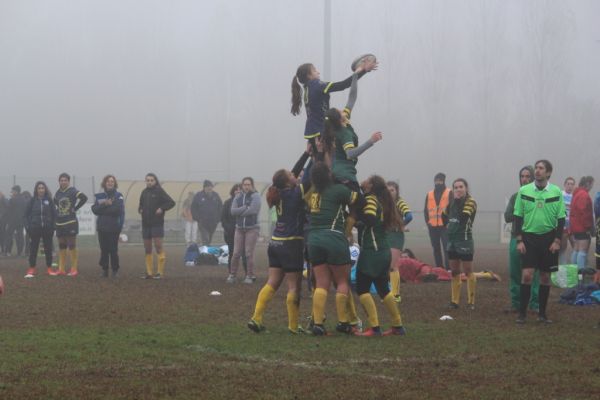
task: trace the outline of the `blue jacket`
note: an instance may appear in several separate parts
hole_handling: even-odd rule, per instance
[[[92,207],[92,211],[97,217],[97,231],[102,232],[121,232],[125,220],[124,199],[121,193],[117,191],[113,191],[109,192],[103,192],[95,194],[95,201]],[[105,204],[108,199],[112,199],[112,205]]]

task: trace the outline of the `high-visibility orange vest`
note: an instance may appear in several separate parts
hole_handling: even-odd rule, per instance
[[[434,194],[434,190],[428,192],[427,199],[428,220],[428,224],[433,227],[443,226],[442,215],[443,212],[448,205],[449,201],[449,196],[450,190],[446,188],[441,196],[439,204],[436,203]]]

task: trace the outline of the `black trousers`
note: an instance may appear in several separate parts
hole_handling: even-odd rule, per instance
[[[9,223],[7,228],[6,235],[5,247],[4,252],[9,254],[12,250],[13,240],[13,236],[16,241],[17,252],[18,256],[22,254],[24,245],[24,236],[23,232],[24,228],[22,223]]]
[[[29,267],[35,267],[37,262],[37,258],[40,241],[43,241],[43,245],[46,265],[47,269],[52,266],[53,245],[54,228],[43,228],[33,228],[29,230],[30,245],[29,248]]]
[[[449,269],[447,249],[448,238],[447,233],[447,229],[444,227],[432,227],[428,225],[430,240],[433,249],[433,253],[436,267],[442,267],[447,270]]]
[[[98,232],[98,237],[101,253],[99,264],[103,270],[108,270],[110,264],[112,270],[116,272],[119,268],[118,244],[120,232]]]

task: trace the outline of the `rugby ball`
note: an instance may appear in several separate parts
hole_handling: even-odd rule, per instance
[[[351,66],[351,70],[354,71],[364,62],[368,60],[369,61],[376,61],[376,56],[372,54],[363,54],[355,59],[352,63]]]
[[[4,292],[4,283],[2,278],[0,275],[0,294],[1,296]]]

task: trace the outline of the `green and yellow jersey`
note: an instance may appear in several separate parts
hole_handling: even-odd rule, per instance
[[[442,215],[444,221],[447,221],[447,230],[449,242],[456,241],[473,240],[472,227],[475,217],[477,209],[477,205],[474,199],[468,194],[464,199],[452,199]]]
[[[346,218],[345,213],[346,206],[355,203],[358,197],[358,193],[341,184],[333,184],[325,189],[322,193],[312,192],[308,199],[308,205],[310,216],[310,226],[309,231],[324,230],[328,230],[335,231],[340,233],[344,232]]]
[[[384,227],[384,220],[383,207],[375,195],[370,194],[365,196],[366,203],[362,211],[364,224],[359,225],[358,239],[361,249],[367,250],[368,249],[377,251],[389,249],[389,244],[386,231]]]

